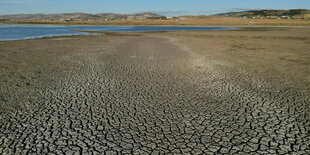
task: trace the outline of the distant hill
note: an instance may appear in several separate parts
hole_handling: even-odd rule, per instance
[[[104,21],[121,20],[142,20],[163,19],[167,19],[165,18],[167,17],[148,12],[144,12],[146,13],[132,14],[124,14],[104,13],[93,14],[81,13],[74,13],[54,14],[24,14],[4,15],[0,16],[0,20],[71,20],[76,20],[80,21],[91,20],[100,20]]]
[[[225,17],[235,17],[250,18],[254,18],[261,19],[259,18],[277,19],[281,18],[288,19],[310,19],[310,10],[302,9],[293,9],[291,10],[258,10],[239,12],[234,12],[219,14],[214,15],[212,16]]]
[[[164,16],[149,12],[143,12],[145,13],[131,14],[104,13],[93,14],[81,13],[74,13],[52,14],[24,14],[4,15],[0,15],[0,21],[10,21],[29,20],[52,21],[112,21],[135,20],[146,20],[167,19],[168,18]],[[291,10],[255,10],[239,12],[232,12],[213,15],[207,16],[209,15],[191,15],[175,17],[169,19],[185,19],[198,20],[202,20],[217,17],[232,17],[239,18],[262,19],[310,19],[310,10],[302,9],[295,9]]]

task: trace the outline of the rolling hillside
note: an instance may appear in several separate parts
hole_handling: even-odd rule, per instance
[[[0,16],[1,21],[2,20],[76,20],[78,21],[95,20],[109,21],[114,20],[143,20],[160,19],[164,19],[167,17],[148,12],[144,12],[146,13],[134,14],[124,14],[104,13],[95,14],[79,13],[75,13],[55,14],[22,14],[8,15],[4,15]]]
[[[310,10],[300,9],[294,9],[292,10],[258,10],[250,11],[238,12],[234,12],[219,14],[214,15],[212,16],[225,17],[233,17],[252,18],[258,18],[277,19],[299,19],[310,19]]]

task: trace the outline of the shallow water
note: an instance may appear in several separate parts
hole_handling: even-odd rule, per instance
[[[73,30],[90,31],[185,31],[206,30],[222,30],[233,29],[229,27],[189,27],[167,26],[89,26],[85,25],[81,26],[74,26],[52,25],[27,25],[5,24],[0,24],[0,40],[15,40],[30,39],[50,36],[73,35],[86,34],[90,34],[85,32],[78,32]]]

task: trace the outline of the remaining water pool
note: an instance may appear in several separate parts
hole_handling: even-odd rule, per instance
[[[82,32],[75,31],[73,30],[90,31],[181,31],[214,30],[228,30],[234,28],[228,27],[194,27],[172,26],[90,26],[86,25],[80,26],[73,26],[51,25],[28,25],[8,24],[0,24],[0,40],[13,40],[30,39],[50,36],[73,35],[86,34],[90,33]]]

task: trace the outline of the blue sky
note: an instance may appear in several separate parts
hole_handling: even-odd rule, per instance
[[[74,12],[97,13],[105,13],[109,12],[120,13],[139,13],[148,11],[170,16],[189,14],[211,14],[232,11],[240,11],[256,9],[290,9],[297,8],[310,9],[310,0],[0,0],[0,14],[36,13],[65,13]]]

